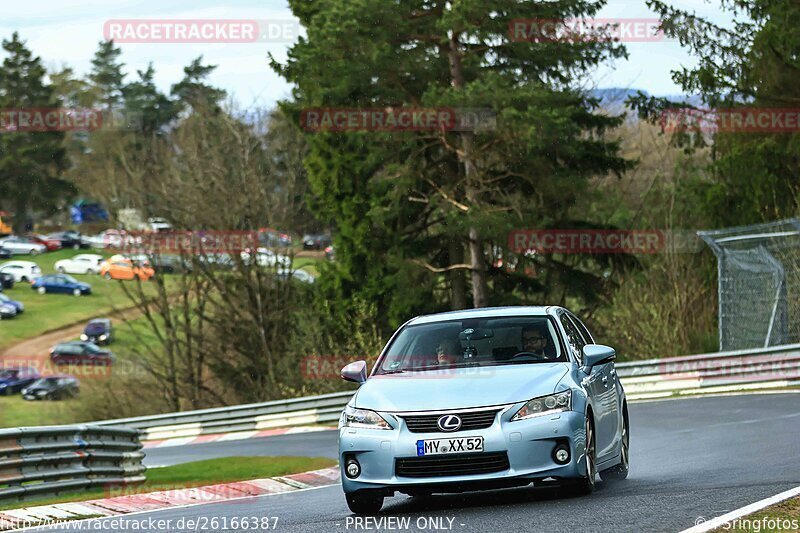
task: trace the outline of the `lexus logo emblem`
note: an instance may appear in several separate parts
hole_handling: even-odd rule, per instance
[[[440,430],[444,432],[450,432],[457,431],[462,426],[462,421],[460,417],[456,415],[445,415],[440,417],[437,421],[437,425]]]

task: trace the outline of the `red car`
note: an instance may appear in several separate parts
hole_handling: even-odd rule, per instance
[[[53,251],[61,249],[62,246],[61,241],[49,238],[43,235],[36,234],[32,234],[27,237],[35,243],[44,245],[47,249],[47,251]]]

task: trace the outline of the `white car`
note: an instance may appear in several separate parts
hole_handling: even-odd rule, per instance
[[[9,261],[0,265],[0,272],[11,274],[17,283],[26,282],[31,283],[43,275],[40,268],[36,263],[28,261]]]
[[[84,239],[91,247],[103,249],[104,248],[121,248],[125,241],[125,232],[114,229],[108,229],[101,233],[100,234],[88,237],[84,237]]]
[[[172,231],[172,226],[166,219],[158,217],[148,218],[148,224],[150,228],[153,232],[167,232]]]
[[[266,267],[273,267],[277,266],[283,269],[287,269],[291,267],[291,258],[285,255],[277,254],[267,248],[258,248],[256,255],[256,262],[259,266]],[[250,253],[245,251],[240,254],[244,262],[248,262],[250,259]]]
[[[80,254],[68,259],[60,260],[55,263],[55,270],[60,273],[79,274],[97,274],[100,270],[100,266],[104,259],[103,256],[95,254]]]
[[[11,236],[0,240],[0,246],[8,250],[13,254],[25,254],[34,255],[46,252],[47,250],[46,246],[32,241],[24,237]]]

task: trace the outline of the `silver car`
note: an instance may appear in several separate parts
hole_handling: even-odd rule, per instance
[[[606,481],[626,479],[629,468],[629,431],[626,398],[614,368],[615,349],[597,344],[585,325],[568,310],[556,306],[479,309],[419,317],[407,322],[392,336],[368,377],[365,361],[352,362],[342,370],[342,378],[361,384],[339,420],[339,454],[342,484],[350,510],[360,515],[379,512],[385,498],[399,492],[413,496],[550,483],[584,495],[594,491],[596,474]]]

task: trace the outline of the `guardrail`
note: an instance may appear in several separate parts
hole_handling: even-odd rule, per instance
[[[777,347],[618,363],[615,367],[630,400],[753,389],[779,388],[800,385],[800,344]],[[336,422],[342,410],[352,396],[352,391],[317,396],[237,406],[97,422],[98,425],[116,425],[144,430],[144,440],[157,440],[243,431],[255,431],[267,429]]]
[[[658,359],[617,363],[616,367],[628,397],[632,399],[642,399],[681,395],[691,395],[748,390],[759,390],[791,387],[800,385],[800,344],[782,346]]]
[[[141,483],[146,480],[144,474],[146,468],[140,463],[145,454],[141,451],[140,430],[116,427],[103,427],[95,425],[76,425],[20,428],[16,429],[0,430],[0,501],[11,500],[22,500],[29,496],[52,495],[99,486]]]
[[[254,431],[305,425],[331,423],[337,422],[343,409],[354,392],[341,392],[323,395],[235,406],[123,419],[108,420],[94,423],[103,426],[111,425],[140,429],[144,431],[143,440],[155,440],[244,431]]]

